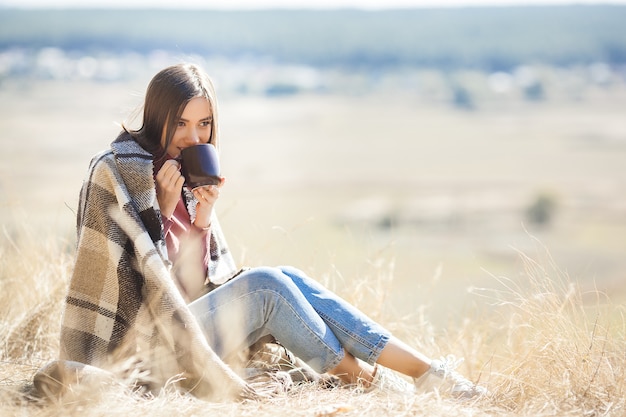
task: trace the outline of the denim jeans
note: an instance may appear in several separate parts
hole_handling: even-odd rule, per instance
[[[223,358],[253,343],[264,336],[271,335],[284,346],[318,372],[325,372],[337,366],[344,356],[344,350],[367,363],[374,364],[390,337],[390,333],[347,302],[294,267],[260,267],[245,271],[232,280],[194,301],[188,307],[198,320],[206,335],[210,346]]]

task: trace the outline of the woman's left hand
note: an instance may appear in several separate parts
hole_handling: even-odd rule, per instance
[[[223,185],[225,181],[225,178],[221,178],[221,182],[217,185],[213,185],[202,187],[198,187],[192,191],[198,202],[196,209],[196,217],[194,223],[195,226],[202,229],[208,228],[210,225],[212,211],[215,203],[219,197],[220,193],[220,189]]]

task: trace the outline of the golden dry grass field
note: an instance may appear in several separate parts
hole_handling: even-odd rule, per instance
[[[624,415],[626,411],[626,322],[624,316],[626,253],[626,93],[623,86],[610,90],[590,90],[582,101],[556,99],[538,103],[515,101],[491,102],[473,112],[455,110],[442,103],[429,103],[404,95],[379,93],[363,96],[304,95],[279,98],[225,95],[221,99],[222,165],[227,181],[218,208],[231,248],[242,264],[294,264],[330,286],[412,344],[433,356],[453,353],[466,359],[460,371],[488,386],[493,395],[475,403],[460,404],[429,392],[408,398],[383,393],[357,395],[345,390],[325,391],[305,386],[263,403],[211,404],[170,393],[144,400],[112,387],[87,397],[80,392],[60,403],[43,406],[21,403],[13,387],[28,381],[37,367],[56,356],[62,295],[72,266],[74,212],[80,185],[91,155],[108,146],[125,117],[140,103],[146,80],[123,84],[6,81],[0,85],[0,331],[0,415],[184,415],[324,415],[325,406],[335,406],[335,414],[369,416],[386,415]],[[524,213],[543,196],[555,204],[551,222],[541,227],[529,222]]]

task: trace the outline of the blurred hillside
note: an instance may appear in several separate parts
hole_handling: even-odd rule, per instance
[[[372,12],[355,10],[301,11],[276,10],[272,11],[146,10],[17,10],[5,9],[0,12],[0,49],[54,47],[79,53],[132,52],[143,54],[156,50],[162,50],[234,58],[270,59],[283,64],[300,64],[318,67],[379,68],[415,66],[445,69],[470,68],[492,71],[508,71],[517,66],[529,63],[563,66],[583,64],[600,61],[617,65],[626,63],[626,7],[613,6],[531,7],[393,10]]]
[[[302,92],[363,94],[380,91],[406,93],[432,101],[448,101],[461,108],[471,109],[491,99],[500,99],[504,95],[536,101],[552,96],[578,100],[587,86],[610,86],[626,80],[626,6],[557,6],[489,8],[391,10],[386,11],[324,10],[215,11],[207,10],[34,10],[0,9],[0,80],[26,79],[92,80],[103,82],[145,79],[165,65],[183,60],[198,62],[208,66],[222,93],[277,95],[292,95]]]

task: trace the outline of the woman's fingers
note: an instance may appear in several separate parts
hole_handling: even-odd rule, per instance
[[[180,164],[174,160],[168,160],[163,165],[156,175],[156,185],[157,197],[162,214],[168,218],[172,215],[180,197],[180,193],[184,183],[184,178],[180,172]]]
[[[194,195],[200,204],[214,204],[218,197],[219,197],[220,191],[219,187],[215,185],[209,185],[211,186],[198,187],[193,190]]]
[[[180,171],[180,165],[177,161],[173,160],[167,160],[157,174],[157,181],[159,181],[161,185],[166,186],[175,184],[181,180],[181,178],[184,183],[184,178]]]

